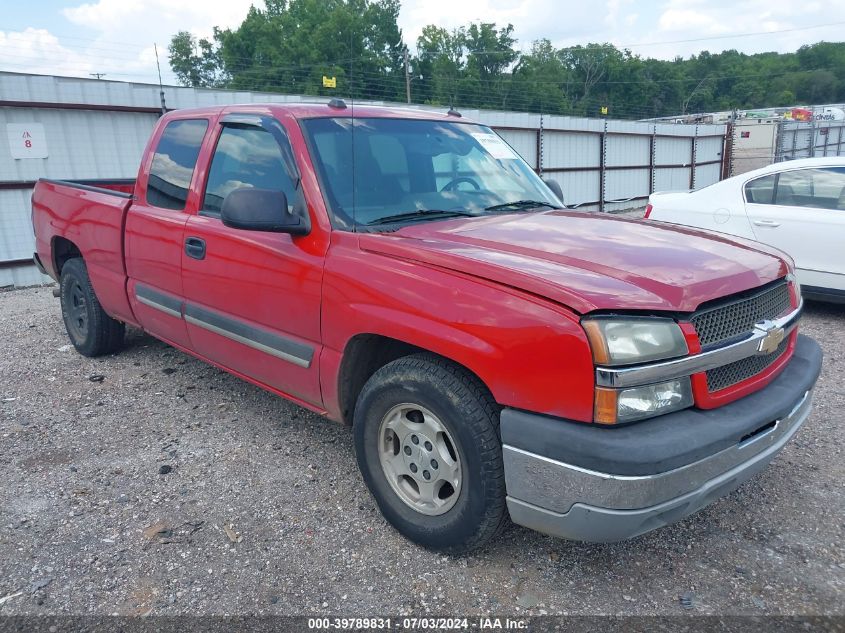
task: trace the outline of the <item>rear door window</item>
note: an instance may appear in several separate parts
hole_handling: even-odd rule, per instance
[[[783,206],[813,206],[807,203],[811,201],[813,190],[813,181],[809,170],[795,170],[786,172],[779,174],[775,197],[775,204]]]
[[[775,196],[776,204],[786,206],[836,210],[845,210],[845,168],[831,167],[797,170],[781,173],[778,179]]]
[[[812,181],[812,194],[806,205],[824,209],[839,210],[845,210],[845,168],[821,168],[810,170]]]
[[[185,208],[190,185],[202,142],[208,126],[208,121],[204,119],[174,120],[168,123],[159,140],[153,159],[148,180],[146,195],[147,203],[157,207],[180,211]]]

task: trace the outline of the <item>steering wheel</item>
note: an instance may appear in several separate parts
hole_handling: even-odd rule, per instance
[[[457,177],[447,183],[441,188],[440,192],[447,191],[453,191],[460,183],[466,182],[472,185],[476,191],[480,191],[481,189],[478,183],[474,179],[467,177]]]

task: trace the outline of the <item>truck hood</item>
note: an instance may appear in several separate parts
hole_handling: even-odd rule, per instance
[[[600,310],[694,311],[701,303],[768,283],[788,273],[787,266],[778,251],[758,243],[699,230],[596,213],[560,211],[501,215],[421,223],[389,233],[361,233],[360,248],[374,253],[429,264],[516,288],[555,301],[581,313]]]

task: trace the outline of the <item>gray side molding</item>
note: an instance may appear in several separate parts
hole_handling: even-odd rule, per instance
[[[135,295],[139,302],[150,307],[180,319],[182,318],[183,302],[177,297],[160,292],[142,284],[136,284],[135,289]]]
[[[313,359],[314,347],[277,334],[193,304],[188,303],[185,307],[184,314],[187,322],[258,350],[272,355],[302,367],[309,368]]]

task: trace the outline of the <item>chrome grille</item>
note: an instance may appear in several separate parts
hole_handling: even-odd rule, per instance
[[[751,332],[755,323],[768,319],[774,319],[786,313],[791,307],[788,285],[784,280],[775,285],[749,296],[737,299],[698,311],[690,319],[696,329],[702,348],[714,346]]]
[[[769,354],[752,356],[717,368],[706,371],[707,384],[709,392],[716,392],[741,382],[764,371],[769,367],[786,351],[790,337],[786,337],[775,351]]]

